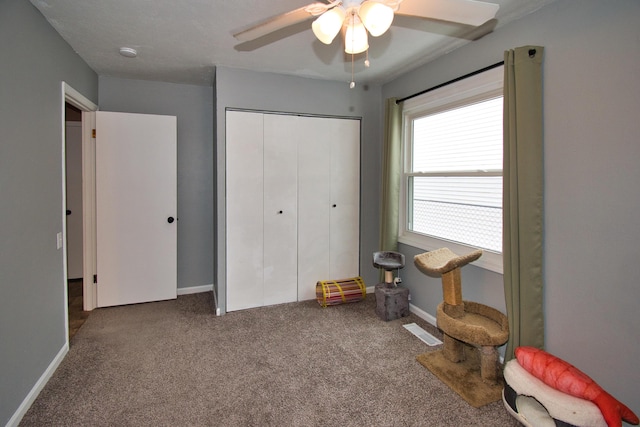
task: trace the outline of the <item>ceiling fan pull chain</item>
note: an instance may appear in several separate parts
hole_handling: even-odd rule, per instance
[[[355,87],[354,72],[354,55],[352,52],[351,57],[351,66],[352,64],[351,71],[351,76],[350,89],[352,89]]]
[[[352,49],[351,56],[351,81],[349,86],[351,90],[355,87],[354,70],[354,53]],[[351,18],[350,23],[352,31],[351,32],[351,42],[352,46],[353,46],[355,39],[355,31],[353,31],[353,30],[355,26],[355,13],[353,10],[351,13]]]

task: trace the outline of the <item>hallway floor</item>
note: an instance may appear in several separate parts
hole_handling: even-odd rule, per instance
[[[83,311],[83,279],[70,279],[68,282],[68,302],[69,324],[69,341],[80,328],[91,313],[87,311]]]

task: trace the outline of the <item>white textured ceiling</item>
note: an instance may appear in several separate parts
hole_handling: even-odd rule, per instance
[[[215,66],[225,66],[347,82],[351,80],[351,56],[344,54],[340,35],[329,47],[316,40],[310,28],[311,19],[252,42],[241,43],[232,37],[232,32],[269,17],[307,5],[309,0],[30,0],[71,46],[99,75],[126,78],[203,85],[212,85]],[[383,83],[410,69],[427,62],[468,42],[475,37],[534,11],[555,0],[484,0],[501,5],[496,20],[478,28],[467,27],[441,21],[396,16],[392,28],[382,36],[370,39],[370,68],[363,67],[364,54],[356,55],[355,76],[357,82]],[[138,58],[125,58],[119,54],[119,47],[134,47],[138,52]]]

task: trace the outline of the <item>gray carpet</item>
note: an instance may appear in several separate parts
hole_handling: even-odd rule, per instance
[[[69,353],[22,420],[21,426],[376,426],[518,426],[499,401],[476,410],[416,361],[415,356],[432,349],[401,326],[413,321],[434,334],[437,330],[414,315],[386,323],[375,316],[375,297],[370,295],[361,303],[321,308],[314,300],[248,310],[215,317],[211,312],[212,298],[210,293],[180,296],[177,300],[95,310],[72,340]]]

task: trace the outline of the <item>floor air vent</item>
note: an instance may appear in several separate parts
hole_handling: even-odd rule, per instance
[[[406,329],[416,336],[425,343],[430,346],[434,346],[442,344],[442,341],[427,332],[415,323],[410,323],[412,324],[407,324],[403,325]]]

